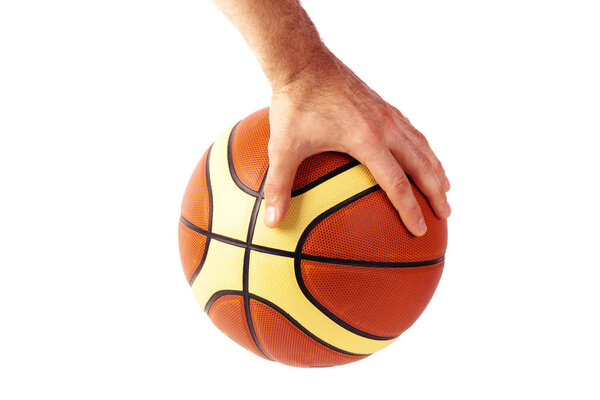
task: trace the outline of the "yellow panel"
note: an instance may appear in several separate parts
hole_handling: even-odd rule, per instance
[[[212,231],[228,237],[246,241],[248,228],[250,219],[256,198],[242,191],[235,183],[230,174],[227,156],[227,148],[230,129],[219,137],[212,147],[209,163],[210,180],[212,189],[213,209]]]
[[[270,254],[252,251],[250,255],[249,286],[249,291],[272,302],[288,313],[303,326],[319,338],[332,345],[346,351],[361,354],[369,354],[379,350],[391,343],[395,339],[383,341],[368,339],[350,332],[330,319],[314,306],[303,294],[297,283],[294,270],[294,260],[289,257],[277,256]]]
[[[305,193],[291,199],[290,207],[282,224],[277,229],[271,229],[264,225],[264,201],[262,202],[258,217],[252,242],[256,244],[289,251],[294,251],[301,235],[313,219],[325,211],[354,195],[375,185],[376,182],[366,167],[358,165],[326,181]]]
[[[193,283],[192,288],[195,298],[203,309],[207,302],[214,293],[221,290],[242,290],[243,261],[245,249],[240,247],[227,244],[213,239],[210,242],[207,257],[202,269]]]

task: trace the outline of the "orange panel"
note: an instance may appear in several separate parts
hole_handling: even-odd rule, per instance
[[[204,154],[195,169],[189,182],[183,198],[182,207],[182,216],[196,226],[205,230],[209,230],[210,206],[210,202],[206,176],[206,164],[209,148]]]
[[[327,152],[314,155],[304,160],[299,167],[295,179],[292,190],[296,190],[306,186],[312,182],[318,179],[337,168],[354,161],[352,157],[344,153],[332,152]]]
[[[349,363],[366,357],[366,355],[361,356],[344,354],[329,348],[308,336],[276,310],[254,299],[250,299],[250,308],[255,332],[260,345],[270,357],[279,362],[289,365],[302,367],[331,366]]]
[[[179,239],[180,258],[187,281],[190,282],[191,278],[198,267],[204,255],[207,237],[188,228],[180,220],[178,229]]]
[[[434,260],[444,256],[447,243],[447,227],[446,220],[437,218],[425,198],[413,184],[413,191],[422,209],[428,228],[427,233],[421,237],[416,237],[409,233],[386,195],[381,189],[365,196],[342,208],[318,223],[308,236],[302,251],[307,254],[354,260],[389,262],[404,262]]]
[[[302,260],[301,265],[302,279],[310,294],[324,307],[335,316],[352,327],[375,336],[390,337],[399,335],[411,326],[421,314],[431,299],[442,274],[443,262],[429,266],[410,268],[387,268],[338,265]]]
[[[268,150],[268,145],[270,134],[269,109],[265,108],[254,113],[239,122],[232,133],[231,144],[231,154],[232,162],[236,175],[243,185],[253,190],[258,191],[269,165]],[[305,186],[331,171],[354,160],[353,158],[343,153],[328,152],[311,156],[300,164],[292,190],[296,190]]]
[[[269,165],[268,158],[268,145],[270,134],[270,129],[268,113],[268,107],[250,115],[238,123],[232,134],[231,143],[231,156],[234,169],[237,176],[243,185],[255,191],[258,191]]]
[[[253,340],[246,321],[244,306],[244,300],[242,296],[238,295],[224,295],[216,300],[209,309],[208,314],[215,325],[224,333],[230,337],[239,344],[261,357],[266,358],[258,348]]]

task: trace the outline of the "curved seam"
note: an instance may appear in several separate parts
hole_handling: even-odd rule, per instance
[[[294,266],[296,281],[302,292],[309,301],[326,316],[335,323],[353,333],[359,336],[374,340],[382,341],[395,339],[398,335],[386,337],[370,334],[360,330],[347,323],[335,315],[318,301],[307,288],[303,280],[301,272],[301,264],[302,248],[310,233],[321,221],[343,208],[379,189],[378,185],[374,186],[356,194],[325,211],[313,219],[309,225],[305,228],[298,241],[296,249],[296,255],[294,258]]]
[[[243,183],[238,177],[233,164],[232,149],[232,145],[233,139],[236,129],[241,122],[240,120],[232,129],[229,134],[227,146],[227,157],[228,165],[231,177],[234,182],[241,190],[250,195],[254,197],[259,197],[260,193],[250,188]]]
[[[207,313],[208,314],[213,304],[221,297],[228,295],[237,295],[244,296],[245,294],[243,291],[226,289],[227,290],[220,290],[215,292],[209,299],[205,305],[204,309],[205,313]]]
[[[302,259],[297,258],[294,262],[295,275],[299,286],[306,298],[325,315],[337,324],[359,336],[379,341],[392,340],[400,336],[401,334],[390,336],[381,336],[368,333],[357,328],[345,321],[339,317],[317,300],[306,286],[302,277],[301,264]],[[436,265],[444,261],[443,256],[440,262],[431,265]]]
[[[212,144],[208,150],[208,151],[205,163],[205,169],[206,183],[208,195],[209,211],[208,228],[206,236],[206,241],[202,258],[191,276],[189,281],[189,285],[192,286],[194,282],[201,270],[204,264],[207,257],[208,252],[211,239],[210,233],[212,230],[212,217],[213,209],[212,188],[210,178],[210,170],[209,166],[210,158],[213,146]],[[189,225],[188,228],[193,229],[189,227]]]
[[[229,294],[241,294],[244,298],[244,307],[248,327],[254,342],[258,348],[267,358],[272,360],[262,348],[254,330],[250,310],[250,298],[257,300],[277,311],[295,326],[314,340],[330,349],[340,353],[355,356],[364,356],[369,355],[348,352],[323,341],[305,328],[290,315],[273,303],[249,292],[249,258],[251,250],[287,257],[294,258],[294,266],[297,283],[303,293],[313,305],[334,322],[356,335],[375,340],[391,340],[397,338],[399,335],[389,337],[373,335],[355,328],[342,320],[320,303],[310,292],[302,279],[301,266],[301,261],[305,260],[335,264],[357,266],[387,268],[410,268],[434,265],[444,261],[445,256],[432,260],[412,262],[382,262],[345,259],[305,254],[301,251],[308,236],[318,223],[334,213],[363,197],[380,189],[379,185],[375,185],[337,204],[319,215],[306,227],[301,236],[294,252],[257,245],[251,243],[261,202],[263,198],[263,188],[267,174],[265,173],[258,192],[249,188],[239,179],[233,165],[232,154],[232,145],[234,133],[240,122],[238,122],[232,129],[229,135],[227,147],[227,158],[230,174],[237,187],[256,198],[254,208],[248,229],[248,233],[246,242],[212,232],[212,193],[209,164],[212,145],[207,156],[206,165],[206,180],[209,197],[209,219],[208,230],[204,230],[190,222],[182,215],[180,219],[183,224],[193,231],[203,234],[207,237],[203,257],[190,279],[191,286],[201,270],[207,256],[210,241],[213,239],[236,246],[245,248],[243,271],[243,291],[227,290],[215,292],[207,302],[204,311],[208,313],[212,305],[219,297]],[[302,194],[330,179],[360,164],[357,160],[353,160],[333,170],[291,193],[292,197]]]
[[[266,178],[266,172],[262,180],[258,195],[255,200],[255,202],[249,223],[246,241],[247,245],[251,243],[254,233],[261,202],[263,198],[263,194],[262,192]],[[246,318],[246,322],[252,338],[255,344],[264,356],[270,360],[273,360],[262,347],[256,335],[252,318],[250,307],[249,297],[244,295],[244,307]],[[243,265],[242,283],[242,287],[245,294],[249,294],[249,267],[251,247],[245,246]]]
[[[327,257],[301,253],[299,258],[306,260],[333,264],[353,266],[359,266],[375,268],[411,268],[428,266],[436,264],[444,260],[445,256],[436,259],[421,261],[393,262],[360,260]],[[289,251],[248,243],[241,240],[210,232],[196,226],[182,216],[180,216],[181,221],[184,225],[192,230],[218,241],[238,247],[250,249],[259,252],[283,257],[296,258],[296,252]]]
[[[394,262],[383,262],[362,260],[344,259],[312,255],[304,253],[300,253],[300,258],[303,260],[312,261],[331,264],[363,267],[376,268],[412,268],[429,266],[437,264],[445,260],[445,255],[435,259],[420,261]]]
[[[275,304],[266,299],[251,293],[247,293],[243,291],[229,290],[221,290],[213,294],[207,303],[205,308],[205,312],[208,313],[213,303],[221,297],[227,295],[237,295],[244,296],[262,303],[272,308],[301,331],[318,343],[330,349],[342,354],[361,357],[370,355],[370,353],[366,354],[356,353],[351,352],[341,349],[326,342],[321,339],[308,330],[290,315],[281,308]]]
[[[304,230],[297,244],[294,260],[295,277],[298,285],[303,293],[310,302],[325,315],[337,324],[359,336],[380,341],[396,339],[401,334],[390,336],[381,336],[368,333],[361,330],[349,324],[336,315],[317,300],[312,294],[306,286],[303,279],[301,269],[301,261],[304,260],[367,267],[372,266],[376,267],[382,264],[372,265],[373,262],[359,262],[352,260],[342,260],[334,258],[328,258],[328,260],[322,261],[323,257],[312,256],[302,253],[302,249],[311,231],[321,222],[325,219],[343,208],[364,197],[378,190],[380,186],[376,185],[349,198],[324,212],[311,221],[311,222]],[[445,256],[438,258],[439,259],[415,262],[394,263],[396,267],[409,268],[427,266],[438,264],[443,261]]]
[[[400,335],[388,336],[380,336],[371,334],[363,331],[349,324],[337,316],[318,301],[307,288],[303,280],[301,270],[301,259],[297,257],[294,261],[295,276],[298,284],[302,292],[309,301],[326,316],[338,325],[359,336],[374,340],[381,341],[391,340],[396,338]]]
[[[297,189],[291,192],[291,197],[295,197],[309,191],[319,185],[340,174],[360,164],[360,162],[354,159],[341,166],[336,168],[322,176],[310,182],[304,186]]]
[[[360,164],[359,160],[353,159],[347,163],[306,184],[306,185],[291,192],[291,197],[295,197],[309,191],[317,186],[338,175]],[[236,129],[241,121],[232,128],[228,138],[227,155],[228,165],[231,177],[234,182],[241,190],[250,195],[256,197],[260,196],[260,190],[258,191],[253,190],[243,183],[237,174],[233,164],[232,147],[233,140]]]

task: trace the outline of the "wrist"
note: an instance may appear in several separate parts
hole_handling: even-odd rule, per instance
[[[339,60],[321,42],[308,49],[304,50],[302,55],[297,54],[291,57],[287,67],[281,68],[276,73],[266,74],[269,80],[274,94],[290,91],[307,87],[313,87],[321,83],[326,81],[339,74]]]

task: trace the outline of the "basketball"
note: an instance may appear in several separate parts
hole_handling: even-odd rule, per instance
[[[348,155],[334,152],[322,153],[307,158],[299,167],[292,190],[290,207],[282,224],[276,229],[267,228],[263,223],[265,210],[262,190],[269,164],[267,147],[270,135],[268,109],[263,109],[247,117],[228,130],[205,152],[193,173],[184,195],[179,226],[179,247],[184,273],[197,301],[217,327],[239,344],[260,357],[294,366],[307,367],[333,366],[360,360],[387,346],[414,323],[430,301],[442,274],[447,240],[446,220],[437,218],[426,199],[413,183],[413,192],[422,210],[428,229],[424,236],[416,237],[410,234],[384,192],[363,165]]]

